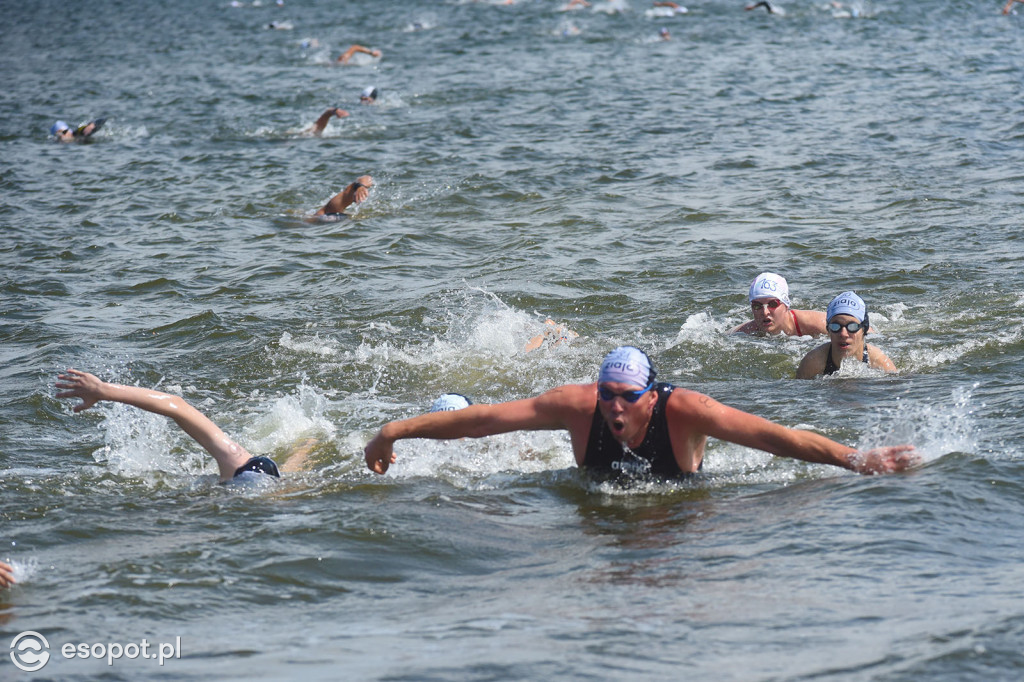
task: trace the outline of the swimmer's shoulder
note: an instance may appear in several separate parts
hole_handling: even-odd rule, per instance
[[[729,335],[740,334],[745,334],[750,335],[755,334],[757,330],[755,321],[751,320],[734,328],[728,332]]]

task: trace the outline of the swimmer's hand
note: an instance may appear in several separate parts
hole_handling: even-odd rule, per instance
[[[913,445],[899,445],[874,448],[865,452],[854,452],[849,454],[849,462],[854,470],[862,474],[877,474],[899,472],[918,464],[923,460]]]
[[[373,186],[373,180],[371,176],[367,175],[363,175],[358,178],[345,189],[351,192],[352,203],[361,203],[367,199],[369,194],[369,188]]]
[[[386,473],[390,465],[396,461],[396,456],[393,450],[393,441],[386,438],[379,432],[366,446],[364,449],[365,460],[368,468],[378,474],[382,475]]]
[[[64,389],[56,394],[56,398],[81,398],[82,403],[73,407],[73,412],[78,413],[90,408],[104,398],[103,393],[106,383],[89,373],[69,368],[66,373],[58,375],[58,380],[55,385],[57,389]]]

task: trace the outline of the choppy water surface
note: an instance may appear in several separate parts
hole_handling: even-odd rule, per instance
[[[0,594],[1,643],[29,629],[47,636],[53,657],[41,674],[61,678],[561,679],[1019,679],[1024,668],[1022,397],[1024,278],[1021,273],[1022,20],[990,2],[856,3],[854,14],[816,2],[786,2],[784,17],[712,0],[670,17],[639,1],[563,13],[557,0],[488,3],[307,1],[134,3],[105,0],[80,9],[45,0],[6,7],[0,38],[0,288],[0,455],[2,558],[13,562],[23,583]],[[649,348],[663,378],[788,425],[806,427],[858,446],[915,442],[927,463],[906,476],[864,477],[711,442],[704,475],[682,484],[626,490],[595,485],[574,468],[567,438],[559,433],[514,434],[477,441],[399,443],[399,461],[384,478],[366,471],[360,448],[385,421],[423,412],[438,393],[454,390],[484,402],[528,396],[562,383],[592,380],[602,353],[622,342]],[[812,339],[742,340],[723,333],[747,318],[746,285],[762,269],[787,275],[797,308],[823,308],[834,294],[853,287],[867,299],[879,344],[901,371],[798,383],[791,377]],[[210,458],[166,420],[116,405],[76,415],[51,389],[56,371],[71,366],[184,395],[251,450],[286,459],[296,443],[315,438],[311,469],[276,485],[218,486]],[[171,641],[181,636],[180,660],[63,660],[61,643]],[[310,224],[303,218],[363,172],[377,181],[370,198],[345,222]],[[101,115],[109,122],[87,145],[56,145],[45,133],[57,117],[75,125]],[[522,352],[549,316],[581,334],[572,344]],[[353,42],[382,49],[384,58],[337,67],[333,60]],[[331,104],[349,110],[317,139],[299,134]],[[378,105],[360,106],[357,94],[369,84],[381,88]],[[2,677],[21,675],[5,657]]]

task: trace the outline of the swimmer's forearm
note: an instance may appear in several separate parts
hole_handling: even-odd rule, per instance
[[[518,404],[530,401],[519,401],[515,403],[495,404],[477,404],[455,411],[429,413],[403,420],[391,422],[382,427],[379,436],[390,443],[403,439],[422,438],[441,440],[452,440],[462,438],[477,438],[526,429],[532,430],[558,428],[560,424],[535,423],[535,420],[526,419],[514,408]]]
[[[442,440],[455,439],[467,436],[465,427],[460,427],[458,421],[450,418],[453,413],[430,413],[404,420],[394,421],[384,425],[380,430],[379,438],[391,444],[399,440],[415,438],[422,438]]]
[[[826,464],[852,470],[857,470],[850,456],[857,452],[854,448],[842,444],[814,432],[801,429],[791,429],[782,426],[783,431],[770,437],[762,449],[777,456],[782,456],[814,463]]]

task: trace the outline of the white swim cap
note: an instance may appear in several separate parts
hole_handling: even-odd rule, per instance
[[[749,301],[752,302],[760,298],[776,298],[782,301],[787,307],[791,306],[789,295],[788,284],[785,278],[777,274],[769,272],[765,272],[758,275],[751,284],[749,290]]]
[[[632,346],[620,346],[607,354],[602,361],[601,367],[598,378],[598,383],[609,382],[616,382],[630,384],[643,388],[648,386],[654,379],[656,373],[651,364],[649,357],[641,350]]]
[[[57,120],[51,127],[50,131],[51,135],[55,135],[63,131],[70,129],[68,124],[61,120]]]
[[[365,98],[375,100],[378,96],[378,89],[374,86],[368,86],[361,92],[360,99]]]
[[[460,410],[471,405],[471,401],[463,395],[455,393],[448,393],[442,395],[434,401],[429,412],[452,411]]]
[[[831,321],[834,316],[842,314],[853,316],[860,322],[865,322],[867,316],[866,305],[864,301],[853,291],[847,291],[838,295],[829,303],[826,315],[827,321]]]

